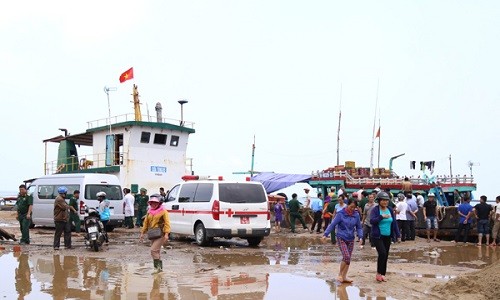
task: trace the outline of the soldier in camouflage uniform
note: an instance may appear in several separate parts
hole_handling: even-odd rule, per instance
[[[78,203],[80,192],[79,190],[75,190],[73,193],[73,197],[72,195],[69,202],[69,206],[73,207],[74,208],[76,212],[71,211],[70,214],[70,223],[74,223],[75,229],[77,233],[81,232],[81,223],[80,218],[78,214]]]
[[[32,212],[33,200],[32,196],[27,194],[26,186],[23,184],[19,186],[19,193],[16,204],[17,208],[17,219],[20,224],[20,228],[22,236],[20,240],[20,244],[30,244],[29,229],[31,222],[31,216]]]
[[[135,203],[137,203],[138,208],[138,212],[136,222],[136,227],[142,227],[143,221],[143,217],[145,217],[147,213],[147,209],[148,205],[149,197],[150,196],[146,195],[147,189],[143,188],[140,189],[140,194],[135,196]]]

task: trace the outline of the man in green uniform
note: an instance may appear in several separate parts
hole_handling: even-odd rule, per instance
[[[23,184],[19,186],[19,193],[16,204],[17,208],[17,219],[20,224],[20,228],[22,236],[20,240],[20,244],[30,244],[29,229],[31,223],[31,219],[33,200],[32,196],[27,194],[26,186]]]
[[[293,192],[292,197],[292,198],[289,202],[290,220],[291,228],[291,232],[295,234],[295,223],[296,219],[298,219],[306,230],[308,229],[304,220],[302,216],[299,211],[301,206],[301,205],[297,198],[297,194]]]
[[[70,216],[70,223],[74,223],[75,229],[77,233],[81,232],[81,222],[78,213],[78,203],[80,192],[79,190],[75,190],[72,197],[70,198],[69,205],[70,206],[74,208],[76,212],[71,211]]]
[[[136,222],[136,227],[142,227],[143,221],[143,217],[146,216],[147,212],[149,197],[150,196],[146,195],[147,189],[143,188],[140,189],[140,194],[135,196],[135,201],[137,204],[138,208],[138,212]]]

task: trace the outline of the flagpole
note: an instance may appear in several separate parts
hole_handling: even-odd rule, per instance
[[[372,133],[372,142],[371,149],[370,168],[370,175],[372,178],[373,174],[373,160],[374,148],[375,132],[376,120],[378,101],[379,83],[379,79],[377,82],[376,105],[375,106],[375,108],[374,119]]]
[[[337,164],[336,164],[337,166],[340,165],[339,158],[339,153],[340,135],[341,115],[341,111],[342,95],[342,85],[341,83],[340,92],[340,96],[339,113],[338,127],[337,138]]]

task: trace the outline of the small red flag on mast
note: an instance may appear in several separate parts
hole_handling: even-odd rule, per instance
[[[379,127],[376,135],[375,138],[380,138],[380,127]]]
[[[132,79],[134,78],[133,67],[132,67],[120,75],[119,79],[120,83],[122,83],[130,79]]]

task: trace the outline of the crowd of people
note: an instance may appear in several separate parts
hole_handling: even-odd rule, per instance
[[[421,210],[426,230],[426,242],[440,242],[438,235],[441,209],[436,200],[436,195],[431,192],[427,195],[427,201],[419,192],[413,193],[410,187],[405,189],[403,185],[400,193],[395,196],[388,190],[384,191],[377,188],[370,193],[362,189],[349,195],[343,187],[337,191],[332,187],[326,198],[319,192],[315,198],[309,196],[309,189],[304,189],[305,195],[303,204],[298,199],[296,193],[292,194],[292,199],[283,203],[276,203],[273,208],[275,215],[275,232],[280,233],[283,226],[283,222],[288,221],[292,234],[296,232],[296,222],[299,221],[305,231],[319,234],[323,232],[322,240],[330,237],[331,243],[339,246],[342,256],[337,282],[352,282],[347,276],[355,241],[358,241],[362,248],[368,241],[372,249],[376,249],[378,255],[376,281],[381,282],[386,281],[387,260],[391,244],[395,243],[415,240],[416,236],[415,226],[419,219],[419,210]],[[455,189],[454,194],[454,201],[457,205],[458,219],[456,238],[451,242],[468,242],[473,219],[477,221],[478,242],[476,246],[483,246],[483,237],[487,246],[496,247],[500,236],[500,196],[496,197],[496,204],[492,205],[488,204],[486,196],[481,196],[479,204],[472,206],[468,195],[462,195]],[[306,226],[308,218],[311,222],[311,227]]]

